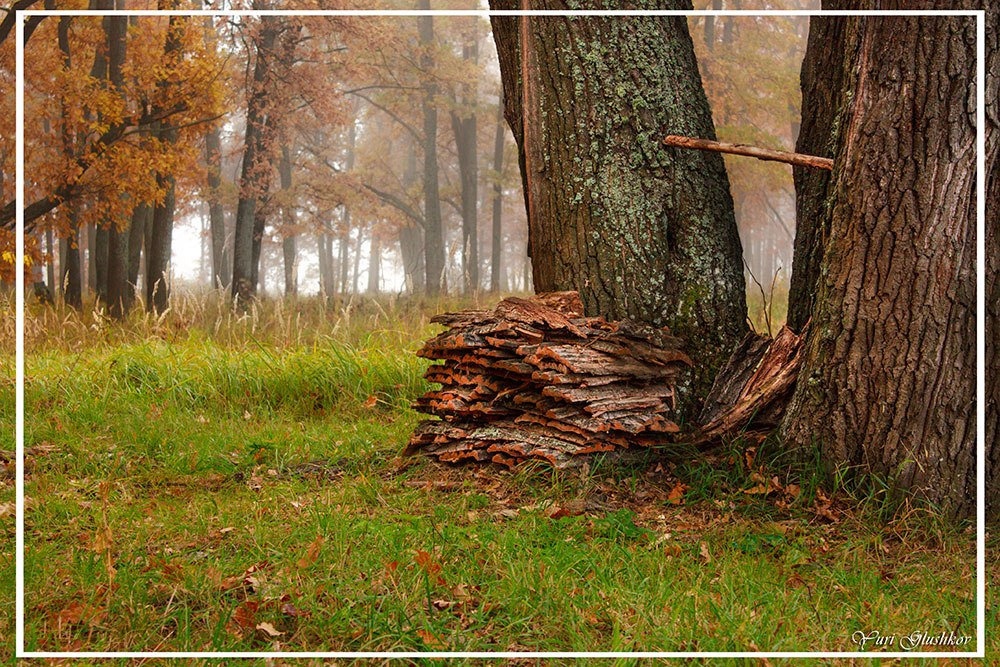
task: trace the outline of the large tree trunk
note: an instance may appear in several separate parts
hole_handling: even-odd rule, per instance
[[[220,127],[216,126],[205,135],[206,151],[207,174],[210,232],[212,253],[212,288],[228,288],[225,267],[229,259],[229,253],[226,245],[225,214],[220,198],[220,189],[222,184],[221,163],[221,134]]]
[[[292,168],[290,151],[288,145],[283,145],[281,151],[281,158],[279,166],[279,172],[280,184],[285,197],[282,202],[282,244],[284,279],[284,287],[286,296],[294,296],[297,292],[297,235],[295,229],[295,211],[291,199],[292,177]]]
[[[665,325],[688,342],[695,367],[691,398],[704,397],[715,373],[747,330],[742,251],[722,155],[662,146],[661,140],[667,133],[715,139],[715,130],[684,17],[494,17],[493,22],[505,92],[506,115],[518,142],[526,184],[528,223],[534,285],[537,291],[579,290],[587,313],[615,319],[630,318],[656,325]],[[531,1],[531,9],[563,9],[565,4],[556,0]],[[492,0],[493,8],[507,8],[519,2]],[[690,9],[690,2],[677,1],[666,4],[676,9]]]
[[[799,153],[832,158],[841,132],[846,131],[844,107],[850,100],[848,92],[856,72],[854,65],[859,44],[856,17],[812,17],[807,45],[801,71],[802,118],[795,149]],[[792,169],[796,195],[796,223],[794,243],[794,259],[789,289],[787,323],[796,332],[800,333],[811,315],[826,240],[829,236],[831,211],[826,205],[833,172],[797,165]]]
[[[477,95],[475,83],[465,83],[462,88],[461,106],[465,113],[451,112],[451,119],[458,160],[461,190],[462,240],[462,261],[463,289],[467,293],[479,291],[478,220],[478,179],[477,122],[476,115]],[[471,32],[466,37],[466,42],[463,46],[463,60],[478,64],[478,48],[476,30],[477,17],[471,17]]]
[[[167,309],[169,302],[170,267],[175,201],[175,174],[157,174],[157,184],[165,193],[162,201],[156,204],[153,211],[147,243],[146,275],[145,279],[147,310],[161,313]],[[164,62],[170,62],[180,57],[183,28],[180,17],[171,16],[168,25],[168,30],[164,50]],[[173,144],[177,138],[177,130],[169,126],[160,126],[158,129],[160,141]],[[159,85],[165,88],[176,84],[168,80],[163,80]]]
[[[420,48],[420,65],[424,75],[422,83],[423,92],[421,104],[423,123],[423,183],[425,228],[424,233],[424,243],[426,278],[425,284],[428,295],[436,295],[441,292],[445,270],[445,255],[440,201],[437,150],[437,84],[433,71],[435,64],[434,52],[435,42],[433,16],[423,15],[417,18]],[[430,10],[429,0],[419,0],[417,9]]]
[[[106,294],[109,314],[116,319],[123,319],[131,303],[128,291],[129,238],[130,230],[125,220],[110,220],[108,227],[108,254]],[[126,53],[126,40],[128,21],[127,16],[110,16],[106,24],[108,52],[108,80],[113,90],[120,95],[124,95],[123,86],[124,82],[123,69]]]
[[[1000,352],[997,345],[1000,334],[1000,159],[1000,67],[1000,13],[995,10],[986,12],[986,57],[987,61],[985,94],[986,108],[986,256],[987,309],[986,354],[987,392],[985,434],[986,456],[986,510],[989,518],[996,518],[1000,512],[1000,446],[997,441],[1000,436]]]
[[[263,184],[270,170],[266,141],[266,123],[268,119],[268,84],[271,79],[270,71],[275,57],[274,48],[279,29],[279,17],[263,16],[261,20],[262,28],[256,43],[256,61],[248,95],[248,105],[245,135],[245,143],[240,180],[240,192],[235,223],[232,286],[232,297],[245,306],[256,292],[254,247],[255,225],[259,200],[266,188]]]
[[[830,216],[802,369],[783,426],[787,446],[818,449],[827,469],[859,472],[888,481],[896,495],[906,489],[958,516],[967,516],[975,508],[975,188],[976,182],[975,113],[969,100],[975,79],[975,22],[967,17],[876,17],[849,19],[846,29],[859,29],[856,52],[825,51],[828,62],[813,63],[816,73],[842,66],[839,59],[849,57],[857,74],[849,79],[833,153],[837,165],[828,188]]]
[[[502,253],[502,201],[503,189],[502,180],[504,149],[506,132],[503,121],[503,104],[499,104],[497,111],[497,117],[494,146],[493,174],[494,180],[493,187],[492,210],[491,249],[491,267],[490,292],[498,292],[500,288]]]

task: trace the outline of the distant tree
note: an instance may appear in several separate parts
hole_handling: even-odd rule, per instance
[[[491,236],[491,263],[490,292],[500,291],[501,267],[503,248],[502,221],[503,187],[502,179],[505,137],[506,137],[506,128],[504,124],[503,107],[502,103],[497,106],[493,161],[492,213]]]
[[[525,186],[532,274],[536,291],[578,289],[588,313],[665,325],[687,340],[696,365],[693,395],[706,393],[715,372],[747,329],[741,248],[726,174],[721,155],[665,149],[659,138],[670,133],[715,139],[711,114],[698,71],[687,23],[682,17],[493,17],[493,30],[499,54],[507,119],[518,143]],[[686,2],[639,3],[640,6],[691,8]],[[531,2],[535,9],[563,9],[564,2]],[[496,9],[520,7],[518,2],[492,0]]]
[[[422,91],[421,105],[422,115],[423,169],[424,219],[425,285],[428,294],[436,295],[442,291],[445,274],[445,253],[440,200],[437,147],[438,119],[437,101],[438,85],[433,73],[436,47],[433,16],[424,14],[418,17],[419,59],[420,68],[424,72],[421,83]],[[418,0],[417,9],[430,10],[430,0]]]
[[[456,147],[461,187],[462,247],[462,262],[463,288],[466,293],[479,290],[478,223],[478,172],[477,89],[474,77],[470,77],[460,86],[461,92],[455,108],[451,113],[452,131]],[[470,17],[469,24],[463,32],[462,59],[468,63],[478,64],[478,17]]]
[[[822,204],[831,210],[817,276],[803,365],[783,426],[786,446],[818,451],[828,469],[884,478],[896,494],[907,491],[939,505],[953,516],[970,516],[975,506],[975,292],[974,265],[976,161],[975,116],[969,97],[975,80],[975,22],[967,17],[872,16],[814,21],[816,34],[829,34],[828,21],[844,21],[843,30],[858,32],[844,41],[810,39],[803,87],[837,80],[842,58],[849,59],[838,115],[832,150],[836,166]]]

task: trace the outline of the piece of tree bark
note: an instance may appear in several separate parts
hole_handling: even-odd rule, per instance
[[[833,169],[833,160],[801,153],[795,153],[758,147],[745,144],[736,144],[676,135],[667,135],[663,141],[664,145],[752,157],[763,161],[776,161],[799,166],[822,169],[829,171]]]
[[[975,22],[967,17],[874,16],[857,19],[857,57],[834,153],[837,168],[830,184],[831,215],[800,377],[783,424],[786,445],[810,452],[816,446],[828,471],[847,470],[852,477],[879,478],[888,483],[894,497],[911,494],[935,504],[951,516],[968,516],[975,508],[975,184],[976,180],[975,115],[968,95],[975,82]]]
[[[664,132],[715,139],[715,132],[686,23],[682,17],[492,17],[504,88],[505,113],[519,147],[526,192],[532,275],[537,291],[579,290],[588,314],[664,325],[690,341],[694,366],[693,391],[685,397],[695,403],[707,393],[715,373],[747,330],[741,246],[722,156],[716,153],[671,150],[660,143]],[[561,9],[564,4],[553,0],[530,3],[532,9]],[[520,9],[519,1],[492,0],[494,9]],[[691,9],[688,2],[669,2],[670,8]]]

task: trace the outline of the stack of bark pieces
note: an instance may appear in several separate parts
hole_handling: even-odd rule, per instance
[[[559,468],[575,464],[583,455],[665,443],[680,429],[670,418],[674,406],[676,381],[691,363],[669,331],[627,321],[617,322],[582,315],[583,307],[576,292],[540,293],[531,299],[507,298],[490,311],[466,311],[435,316],[432,320],[449,328],[427,342],[417,355],[443,362],[429,367],[424,377],[442,386],[419,397],[415,409],[441,418],[420,423],[403,454],[424,453],[446,462],[491,461],[511,466],[525,459],[542,459]]]

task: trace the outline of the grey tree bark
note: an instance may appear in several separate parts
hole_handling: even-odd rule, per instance
[[[666,326],[687,341],[695,366],[690,395],[695,404],[707,391],[717,370],[747,330],[742,254],[726,172],[720,154],[668,148],[659,141],[668,133],[715,139],[715,130],[684,17],[497,17],[492,19],[500,60],[506,115],[518,143],[526,192],[532,274],[536,291],[577,289],[589,314]],[[636,2],[635,7],[690,9],[690,2]],[[567,4],[558,0],[531,2],[534,9],[565,9]],[[490,7],[507,8],[520,4],[511,0],[493,0]]]

